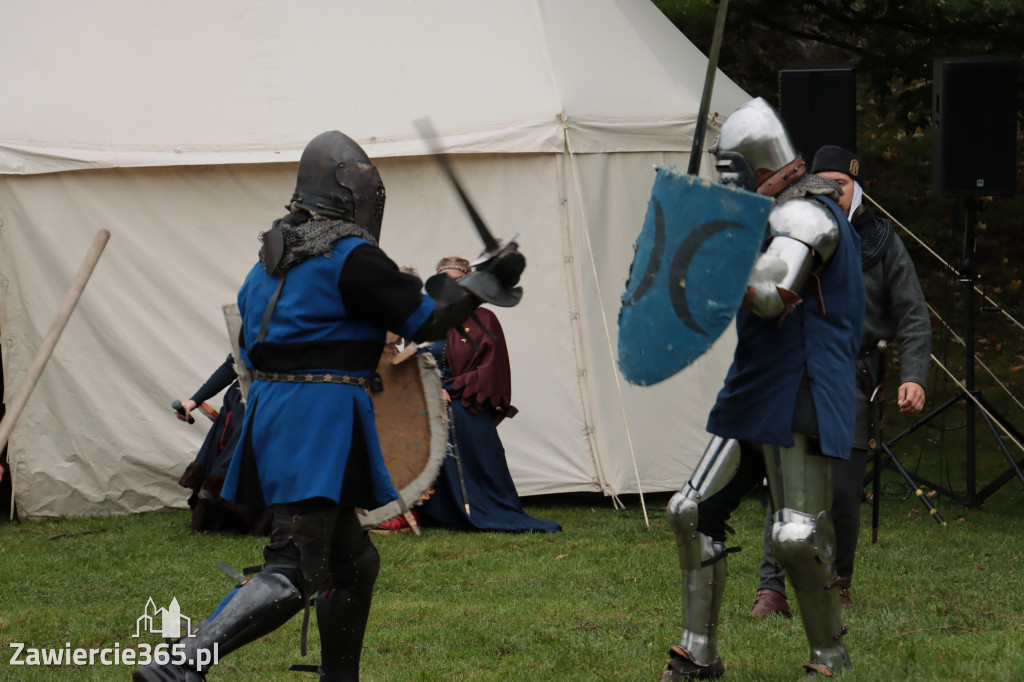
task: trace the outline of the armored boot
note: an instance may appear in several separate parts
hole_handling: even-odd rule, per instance
[[[263,573],[258,574],[235,591],[214,616],[201,622],[190,635],[181,640],[182,650],[172,650],[171,662],[163,664],[154,663],[134,671],[133,682],[200,682],[205,679],[205,674],[220,657],[279,627],[297,613],[304,606],[301,594],[287,578],[280,573]]]

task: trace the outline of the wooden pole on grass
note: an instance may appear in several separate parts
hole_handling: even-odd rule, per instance
[[[13,399],[7,404],[5,414],[0,423],[0,452],[7,445],[15,423],[24,408],[74,309],[110,237],[109,230],[100,230],[96,237],[67,293],[63,302],[26,375]],[[10,514],[13,520],[14,497],[13,493]],[[13,476],[13,467],[8,475]]]

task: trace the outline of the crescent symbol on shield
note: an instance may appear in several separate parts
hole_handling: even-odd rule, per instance
[[[659,270],[664,252],[666,239],[665,220],[660,202],[652,196],[651,200],[654,211],[655,232],[652,250],[645,273],[636,290],[624,305],[631,306],[642,297],[653,284]]]
[[[703,224],[692,231],[682,242],[677,250],[672,262],[669,274],[669,298],[677,317],[688,327],[699,334],[707,335],[706,331],[699,326],[690,312],[686,296],[686,281],[690,264],[696,253],[703,244],[714,235],[729,228],[736,228],[743,229],[743,225],[734,221],[722,220],[715,220]]]

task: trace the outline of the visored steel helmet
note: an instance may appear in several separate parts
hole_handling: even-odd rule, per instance
[[[379,239],[385,199],[384,186],[377,170],[361,147],[349,137],[337,131],[328,131],[317,136],[307,144],[300,159],[296,187],[289,208],[298,207],[318,216],[352,222],[370,233],[375,239]]]
[[[756,98],[744,104],[728,117],[721,129],[718,139],[711,151],[719,157],[724,152],[736,153],[742,156],[753,172],[761,168],[776,171],[784,167],[799,156],[791,142],[779,115],[763,98]]]

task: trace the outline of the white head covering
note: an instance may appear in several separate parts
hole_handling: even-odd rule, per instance
[[[853,184],[854,188],[850,212],[849,210],[848,220],[852,220],[853,215],[862,203],[863,194],[863,190],[861,185],[858,181],[854,181]]]

